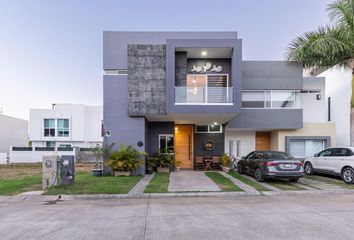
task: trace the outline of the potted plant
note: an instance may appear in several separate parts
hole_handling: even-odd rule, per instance
[[[146,155],[146,153],[137,151],[133,146],[129,145],[130,146],[126,146],[123,144],[121,144],[119,150],[114,152],[109,155],[108,164],[113,170],[115,176],[130,176],[132,172],[132,171],[136,170],[143,164],[143,160],[140,158],[142,155]]]
[[[93,167],[92,174],[94,176],[102,176],[103,170],[103,166],[102,162],[103,160],[102,158],[109,155],[110,152],[112,147],[113,147],[114,143],[110,144],[112,145],[107,145],[101,146],[97,144],[91,151],[91,152],[94,156],[96,161]]]
[[[220,161],[222,166],[222,170],[225,172],[229,172],[230,168],[229,165],[230,167],[230,157],[225,153],[224,153],[221,158]]]
[[[174,162],[174,159],[172,155],[168,154],[159,154],[157,158],[157,172],[162,173],[169,173],[170,171],[170,169]]]
[[[179,172],[181,168],[180,165],[181,167],[182,161],[176,161],[176,171]]]
[[[147,156],[147,161],[146,161],[147,163],[146,174],[151,174],[155,171],[157,171],[156,169],[157,165],[157,161],[158,161],[157,157],[155,157],[149,156],[148,158]]]

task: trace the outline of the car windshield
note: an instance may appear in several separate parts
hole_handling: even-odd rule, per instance
[[[290,155],[286,153],[282,152],[261,152],[259,153],[262,158],[271,159],[293,159],[295,158]]]

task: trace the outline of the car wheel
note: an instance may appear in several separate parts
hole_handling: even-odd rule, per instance
[[[352,184],[354,181],[354,172],[353,168],[349,167],[342,169],[342,178],[344,182],[348,184]]]
[[[298,182],[299,180],[299,178],[293,178],[288,180],[291,182]]]
[[[311,163],[307,162],[306,164],[305,162],[304,171],[306,175],[312,175],[313,173],[313,168]]]
[[[241,164],[239,163],[237,166],[237,170],[239,174],[243,174],[243,172]]]
[[[263,176],[262,175],[261,169],[259,168],[258,167],[255,171],[255,178],[257,182],[263,182],[264,180]]]

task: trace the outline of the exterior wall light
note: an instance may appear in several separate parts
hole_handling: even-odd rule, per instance
[[[206,56],[207,54],[207,52],[206,51],[202,51],[201,54],[202,56]]]
[[[317,100],[321,100],[321,94],[317,94],[316,97]]]

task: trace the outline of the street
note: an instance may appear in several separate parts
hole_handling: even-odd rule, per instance
[[[138,239],[280,239],[353,239],[354,229],[354,195],[336,195],[332,195],[253,197],[224,197],[166,198],[136,199],[110,199],[100,200],[86,199],[64,200],[60,202],[47,202],[48,198],[32,198],[17,202],[3,200],[0,204],[0,235],[2,240],[15,239]]]

